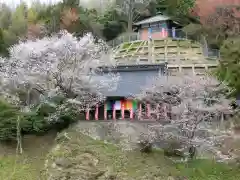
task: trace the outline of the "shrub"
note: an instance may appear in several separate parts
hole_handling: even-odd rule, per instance
[[[48,119],[52,114],[57,113],[56,108],[47,103],[39,105],[32,109],[32,111],[28,113],[21,113],[18,108],[11,105],[4,100],[0,100],[0,141],[16,140],[17,128],[17,118],[20,117],[20,125],[22,134],[42,134],[52,129],[58,130],[58,131],[68,127],[71,124],[75,122],[80,119],[80,115],[76,108],[69,108],[61,110],[55,120],[52,121]]]
[[[18,109],[5,102],[2,100],[0,100],[0,140],[5,140],[14,139],[16,138],[16,134],[17,120],[18,116],[21,116],[21,114]]]

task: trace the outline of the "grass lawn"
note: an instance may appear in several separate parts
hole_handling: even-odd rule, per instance
[[[139,152],[123,152],[117,147],[110,144],[105,144],[100,141],[94,140],[73,130],[67,132],[67,136],[61,136],[58,141],[59,143],[57,147],[49,154],[48,159],[49,159],[47,175],[52,175],[52,180],[62,179],[69,177],[69,180],[73,180],[78,177],[83,180],[92,179],[90,180],[112,178],[118,180],[166,180],[172,177],[175,179],[179,178],[183,180],[185,178],[193,180],[240,180],[240,169],[223,164],[208,160],[197,160],[187,163],[175,163],[164,156],[162,152],[156,151],[150,154],[143,154]]]

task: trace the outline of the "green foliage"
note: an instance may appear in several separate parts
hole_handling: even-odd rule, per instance
[[[226,40],[225,40],[221,48],[221,59],[220,64],[216,72],[216,76],[220,79],[219,80],[223,81],[227,83],[229,87],[233,89],[233,91],[232,95],[234,95],[234,96],[240,93],[240,78],[239,80],[240,74],[240,70],[239,72],[240,66],[240,39],[228,39]]]
[[[74,107],[68,108],[64,108],[59,112],[57,108],[47,103],[41,104],[32,109],[32,111],[28,113],[20,113],[19,109],[7,103],[3,99],[0,102],[0,141],[11,140],[16,140],[17,126],[17,118],[20,117],[20,126],[22,134],[42,134],[47,132],[52,129],[61,130],[67,127],[71,124],[79,120],[80,116],[79,112]],[[60,103],[62,101],[60,97],[53,100]],[[56,114],[55,118],[49,118],[54,115]]]
[[[188,15],[189,10],[193,7],[195,0],[178,0],[180,1],[172,0],[157,0],[156,2],[152,1],[147,5],[140,3],[134,3],[132,12],[127,12],[123,7],[119,9],[114,7],[108,8],[103,12],[99,13],[96,9],[87,9],[80,6],[78,0],[65,0],[56,4],[44,5],[39,2],[35,2],[32,7],[27,7],[26,4],[22,3],[17,6],[15,10],[11,11],[7,5],[3,5],[2,11],[0,13],[0,24],[2,28],[2,37],[0,37],[0,42],[4,41],[4,49],[5,49],[18,42],[19,38],[23,38],[29,30],[28,25],[40,24],[43,25],[47,35],[58,32],[62,27],[61,25],[64,11],[70,8],[76,13],[79,18],[76,22],[70,24],[67,30],[78,37],[87,32],[91,32],[96,36],[104,39],[108,41],[113,39],[127,30],[129,25],[129,17],[131,14],[133,22],[139,21],[150,16],[156,15],[156,11],[161,11],[174,18],[180,20],[181,23],[188,24],[189,20]],[[127,2],[119,1],[115,3],[122,5]],[[0,53],[5,54],[6,52],[1,49]]]
[[[71,124],[79,120],[80,118],[79,112],[74,107],[68,108],[64,108],[60,110],[58,106],[62,106],[60,105],[54,106],[47,103],[45,103],[38,106],[34,109],[33,109],[31,113],[25,115],[24,120],[25,121],[27,122],[25,127],[23,127],[23,132],[26,133],[31,133],[36,134],[40,133],[41,134],[53,129],[60,131],[61,130],[68,127]]]
[[[8,54],[7,47],[7,46],[4,40],[3,33],[2,29],[0,29],[0,54],[7,55]]]
[[[156,6],[157,11],[159,11],[169,15],[188,15],[190,10],[192,9],[195,4],[195,1],[197,0],[157,0],[156,3],[157,8]]]
[[[48,35],[53,34],[51,33],[58,32],[60,29],[60,25],[61,13],[62,7],[58,4],[56,5],[48,6],[44,8],[43,8],[38,12],[37,16],[37,20],[44,23],[47,30]]]
[[[63,0],[63,5],[64,5],[72,7],[77,7],[79,4],[79,0]]]
[[[122,25],[117,21],[111,21],[104,24],[103,34],[107,41],[110,40],[114,39],[115,38],[120,34],[125,31],[124,30],[124,29]]]
[[[2,100],[0,100],[0,140],[13,139],[15,139],[16,135],[17,119],[18,116],[21,116],[21,113],[19,113],[18,109],[10,105]]]

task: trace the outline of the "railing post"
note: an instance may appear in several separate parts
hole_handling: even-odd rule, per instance
[[[176,31],[175,27],[172,27],[172,38],[176,38]]]

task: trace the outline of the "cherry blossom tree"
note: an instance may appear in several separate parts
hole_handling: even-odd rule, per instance
[[[87,34],[79,40],[65,31],[61,31],[59,34],[34,41],[29,40],[13,46],[10,50],[10,58],[6,59],[2,59],[1,68],[2,86],[3,92],[13,95],[12,90],[17,89],[29,89],[27,90],[38,92],[41,97],[52,97],[60,94],[64,96],[67,100],[73,104],[77,104],[79,110],[84,110],[87,105],[91,106],[104,99],[103,91],[114,89],[119,77],[116,74],[110,73],[106,76],[99,78],[98,67],[102,65],[107,65],[114,68],[114,64],[111,60],[107,46],[104,42],[100,40],[97,43],[91,34]]]
[[[118,75],[113,73],[109,73],[102,76],[99,73],[99,66],[115,67],[111,59],[111,53],[109,53],[108,46],[101,40],[96,41],[92,34],[87,34],[79,40],[72,35],[65,31],[61,31],[60,33],[52,36],[34,40],[28,40],[15,45],[10,48],[10,58],[0,58],[0,93],[6,100],[19,107],[23,111],[28,111],[34,106],[44,104],[48,104],[55,107],[58,110],[49,117],[47,121],[57,121],[60,113],[76,108],[79,112],[85,110],[104,100],[104,92],[114,90],[118,80]],[[22,153],[21,142],[21,136],[20,117],[17,121],[18,148]],[[57,97],[62,97],[64,100],[58,105],[51,100]]]
[[[150,114],[152,119],[156,120],[160,123],[152,126],[148,137],[152,141],[156,141],[179,144],[177,148],[188,150],[190,154],[195,149],[200,149],[206,152],[214,153],[219,159],[227,159],[230,157],[222,154],[220,150],[225,139],[233,136],[231,129],[225,129],[224,122],[225,116],[233,113],[233,112],[230,106],[230,101],[225,98],[222,92],[226,88],[214,79],[210,77],[197,77],[177,76],[179,77],[170,76],[168,77],[161,77],[161,79],[156,79],[150,88],[146,89],[136,96],[139,100],[147,102],[152,105],[151,113]],[[164,105],[167,105],[167,116],[163,119],[161,119],[163,110],[160,108]]]
[[[114,63],[112,63],[108,47],[103,41],[95,39],[91,34],[87,34],[79,40],[72,35],[65,31],[61,31],[60,33],[52,36],[34,40],[29,40],[16,44],[9,49],[10,55],[9,59],[0,57],[0,95],[9,102],[19,107],[22,112],[30,112],[32,106],[39,107],[44,104],[47,104],[54,107],[57,110],[45,119],[48,121],[58,122],[61,113],[71,111],[73,108],[80,112],[90,108],[104,99],[104,92],[114,90],[118,80],[118,75],[113,73],[109,73],[102,76],[99,73],[99,66],[103,66],[114,67]],[[21,134],[21,116],[16,119],[17,152],[22,153]],[[61,97],[64,100],[60,103],[56,103],[52,99]]]

